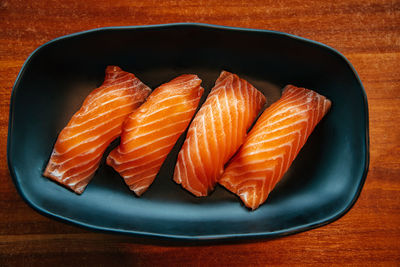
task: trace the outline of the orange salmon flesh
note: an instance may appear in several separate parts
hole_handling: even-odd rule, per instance
[[[217,80],[213,88],[191,124],[185,141],[179,153],[174,174],[174,181],[196,196],[205,196],[214,189],[218,179],[222,174],[224,165],[233,155],[244,141],[248,130],[266,101],[264,95],[246,81],[231,73],[223,71]]]
[[[123,122],[131,112],[140,106],[145,100],[152,90],[148,87],[132,74],[121,70],[118,66],[109,66],[106,70],[104,83],[98,88],[92,91],[85,99],[82,106],[73,116],[65,128],[60,132],[49,161],[43,175],[63,185],[79,194],[82,193],[91,179],[98,167],[103,154],[109,144],[121,134]]]
[[[202,81],[195,75],[182,75],[178,77],[154,90],[145,103],[131,114],[125,122],[123,128],[120,145],[110,153],[107,159],[107,164],[113,167],[124,179],[129,188],[139,196],[151,185],[164,161],[178,139],[188,126],[198,106],[199,102],[204,90],[200,85]]]
[[[246,206],[254,210],[267,200],[268,195],[287,170],[307,140],[309,136],[319,121],[323,118],[330,108],[331,104],[330,100],[315,92],[304,88],[298,88],[294,86],[288,85],[284,90],[281,98],[264,111],[248,135],[243,145],[235,156],[228,165],[222,176],[219,180],[219,183],[232,192],[238,195]]]

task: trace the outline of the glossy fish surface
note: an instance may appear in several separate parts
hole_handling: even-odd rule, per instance
[[[150,93],[151,89],[144,84],[133,74],[126,72],[115,66],[108,66],[106,69],[105,79],[102,85],[98,88],[92,91],[85,99],[81,107],[72,117],[68,124],[59,134],[49,161],[43,175],[80,194],[82,193],[93,176],[98,167],[104,152],[111,142],[121,134],[123,122],[131,112],[142,104]]]
[[[265,202],[269,194],[288,169],[293,161],[296,157],[315,127],[328,111],[331,106],[331,101],[325,97],[311,90],[288,85],[284,90],[281,98],[264,111],[254,126],[249,133],[243,145],[227,166],[219,182],[223,186],[240,197],[243,202],[248,208],[257,209],[261,204]]]
[[[259,91],[246,81],[233,74],[226,71],[222,71],[209,95],[190,125],[186,139],[179,153],[174,173],[174,181],[196,196],[205,196],[214,189],[218,179],[223,171],[224,165],[233,155],[244,141],[248,130],[266,101],[265,96]]]
[[[123,177],[125,182],[136,195],[140,196],[152,184],[164,161],[178,139],[187,128],[197,109],[199,102],[204,90],[200,85],[202,81],[195,75],[184,74],[166,83],[155,89],[142,106],[129,115],[123,126],[123,132],[121,136],[121,142],[119,146],[111,152],[107,159],[107,164],[111,166]]]

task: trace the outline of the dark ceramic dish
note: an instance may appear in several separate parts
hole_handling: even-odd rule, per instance
[[[285,33],[199,24],[171,24],[165,25],[103,28],[58,38],[40,47],[27,59],[14,85],[11,102],[8,138],[8,163],[12,178],[23,199],[33,208],[42,214],[91,229],[153,237],[195,240],[208,240],[282,236],[321,226],[338,219],[352,207],[359,195],[366,177],[369,160],[368,114],[366,94],[356,72],[343,55],[325,45]],[[224,69],[238,74],[252,83],[267,96],[268,105],[277,100],[284,85],[291,84],[315,90],[332,100],[332,109],[316,128],[288,172],[270,195],[266,203],[255,211],[248,211],[235,196],[219,186],[208,198],[195,198],[172,181],[174,165],[183,137],[178,142],[168,157],[154,183],[141,198],[137,198],[128,189],[119,175],[103,163],[83,194],[78,195],[41,176],[58,134],[91,90],[103,82],[106,65],[117,65],[139,77],[143,82],[153,88],[182,73],[195,73],[202,79],[207,95],[220,71]]]

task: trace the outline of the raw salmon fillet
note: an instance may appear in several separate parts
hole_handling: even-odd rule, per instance
[[[216,183],[223,171],[224,164],[230,159],[244,141],[248,130],[255,119],[266,100],[264,95],[246,81],[231,73],[223,71],[217,80],[214,87],[211,91],[206,100],[190,125],[186,139],[179,153],[174,175],[174,181],[182,186],[196,196],[205,196],[214,189]]]
[[[121,134],[123,122],[131,112],[142,104],[150,93],[150,89],[131,73],[126,72],[115,66],[107,66],[104,83],[98,88],[94,90],[86,97],[80,110],[75,113],[65,128],[61,131],[56,142],[50,159],[43,175],[51,179],[56,181],[79,194],[83,192],[98,167],[103,154],[108,145]]]
[[[265,110],[249,133],[243,145],[235,156],[227,166],[219,182],[222,185],[232,192],[239,196],[246,206],[254,210],[267,200],[268,195],[287,170],[305,143],[312,131],[318,123],[330,109],[331,103],[327,98],[313,91],[303,88],[298,88],[289,84],[284,90],[281,99],[274,103],[269,108]]]
[[[113,167],[124,178],[125,182],[136,195],[140,196],[151,185],[164,161],[178,139],[188,126],[198,106],[199,102],[204,90],[200,85],[202,81],[195,75],[182,75],[155,89],[144,104],[130,115],[125,122],[123,128],[120,145],[110,153],[107,159],[107,164]]]

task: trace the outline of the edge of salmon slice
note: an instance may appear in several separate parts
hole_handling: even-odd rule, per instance
[[[233,155],[244,141],[248,130],[266,101],[265,96],[248,82],[234,74],[230,73],[226,71],[222,71],[209,95],[190,125],[186,139],[179,153],[174,173],[174,181],[196,196],[207,196],[214,188],[218,179],[222,173],[224,165]]]
[[[67,125],[60,133],[55,144],[49,161],[43,175],[55,181],[78,194],[82,193],[93,176],[99,165],[104,152],[111,142],[121,134],[122,129],[122,125],[125,119],[131,112],[142,104],[150,93],[151,89],[141,82],[134,74],[126,72],[116,66],[107,66],[105,73],[105,79],[102,85],[91,92],[84,101],[81,107],[72,117]]]
[[[178,139],[187,128],[197,108],[204,90],[200,85],[202,81],[195,75],[186,74],[178,77],[166,83],[155,89],[142,106],[129,115],[124,124],[119,147],[115,148],[109,155],[107,159],[107,164],[114,168],[123,177],[125,182],[134,193],[139,196],[144,193],[153,182],[163,163]]]
[[[331,106],[331,101],[325,97],[311,90],[288,85],[283,91],[282,97],[263,112],[250,132],[243,145],[227,167],[219,182],[223,186],[240,197],[244,204],[249,208],[253,210],[258,208],[261,204],[265,202],[269,194],[288,169],[293,161],[296,157],[315,127],[328,111]]]

